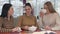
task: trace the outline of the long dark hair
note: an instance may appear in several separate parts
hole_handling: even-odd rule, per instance
[[[51,14],[52,13],[56,13],[55,9],[53,7],[52,3],[49,1],[44,4],[45,5],[49,6],[47,7]]]
[[[8,3],[6,3],[5,5],[4,3],[2,10],[1,17],[6,18],[4,17],[8,17],[8,12],[10,8],[12,5]]]
[[[25,7],[28,6],[32,8],[32,7],[30,3],[26,3],[25,6]]]

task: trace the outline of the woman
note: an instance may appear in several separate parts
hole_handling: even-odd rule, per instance
[[[7,3],[3,5],[2,12],[0,18],[0,31],[3,32],[12,32],[12,28],[14,28],[14,24],[13,26],[14,23],[14,20],[12,15],[13,15],[14,12],[13,9],[12,5],[8,3]]]
[[[51,2],[49,1],[44,4],[44,8],[46,11],[47,12],[43,15],[40,14],[40,19],[41,17],[39,25],[41,30],[41,28],[44,28],[46,30],[60,30],[60,18],[58,14],[53,7]],[[42,12],[42,14],[43,14],[43,13]]]
[[[31,7],[30,3],[26,3],[25,5],[25,9],[26,13],[25,15],[19,17],[19,21],[18,26],[19,26],[24,30],[29,30],[27,29],[31,26],[37,26],[37,24],[36,17],[31,14],[32,10],[32,5]]]

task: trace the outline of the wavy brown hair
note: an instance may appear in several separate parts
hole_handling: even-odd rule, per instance
[[[49,1],[47,2],[43,5],[47,5],[47,7],[50,13],[56,13],[55,9],[53,7],[52,3]]]

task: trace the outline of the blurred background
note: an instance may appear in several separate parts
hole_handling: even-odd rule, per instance
[[[14,15],[13,15],[16,21],[19,21],[17,20],[18,18],[16,17],[23,15],[24,12],[25,14],[24,7],[25,3],[29,3],[27,2],[31,3],[31,4],[33,8],[33,15],[38,16],[41,9],[42,8],[43,8],[44,3],[48,1],[51,1],[53,5],[53,6],[55,9],[59,14],[60,16],[60,0],[0,0],[0,14],[1,16],[2,6],[6,3],[11,3],[13,5],[14,11]]]
[[[24,15],[22,14],[26,11],[22,10],[24,9],[23,5],[24,7],[25,3],[29,3],[27,2],[31,3],[31,4],[33,8],[33,12],[34,10],[33,14],[36,16],[40,14],[39,13],[41,9],[42,7],[43,9],[43,4],[48,1],[51,1],[56,11],[60,14],[60,9],[59,11],[60,7],[60,0],[0,0],[0,16],[1,14],[2,6],[6,3],[11,3],[13,5],[14,11],[14,15],[13,15],[15,18],[19,16]]]

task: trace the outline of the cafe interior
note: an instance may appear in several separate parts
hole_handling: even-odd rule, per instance
[[[60,0],[0,0],[0,16],[1,14],[3,5],[6,3],[9,3],[13,5],[14,14],[13,15],[15,22],[14,26],[15,25],[16,26],[19,18],[18,17],[23,15],[25,12],[24,8],[25,9],[24,7],[26,3],[30,3],[33,9],[33,15],[36,16],[37,20],[38,23],[39,19],[39,14],[41,13],[38,13],[42,10],[40,9],[43,8],[45,2],[50,1],[52,3],[53,7],[59,15],[60,17]],[[43,33],[46,31],[43,31],[40,32],[38,29],[36,32],[32,33],[33,32],[30,33],[30,31],[27,33],[27,30],[26,32],[22,31],[24,32],[14,32],[10,34],[14,34],[41,34],[39,33],[43,34],[45,34]],[[55,31],[49,31],[49,30],[45,32],[48,32],[48,33],[44,33],[47,34],[48,34],[50,33],[49,32],[51,32],[50,34],[52,34],[57,34],[55,33],[60,34],[60,30]],[[0,33],[1,34],[8,34],[10,33],[4,32],[6,33]],[[32,27],[33,27],[33,26],[32,25]]]

